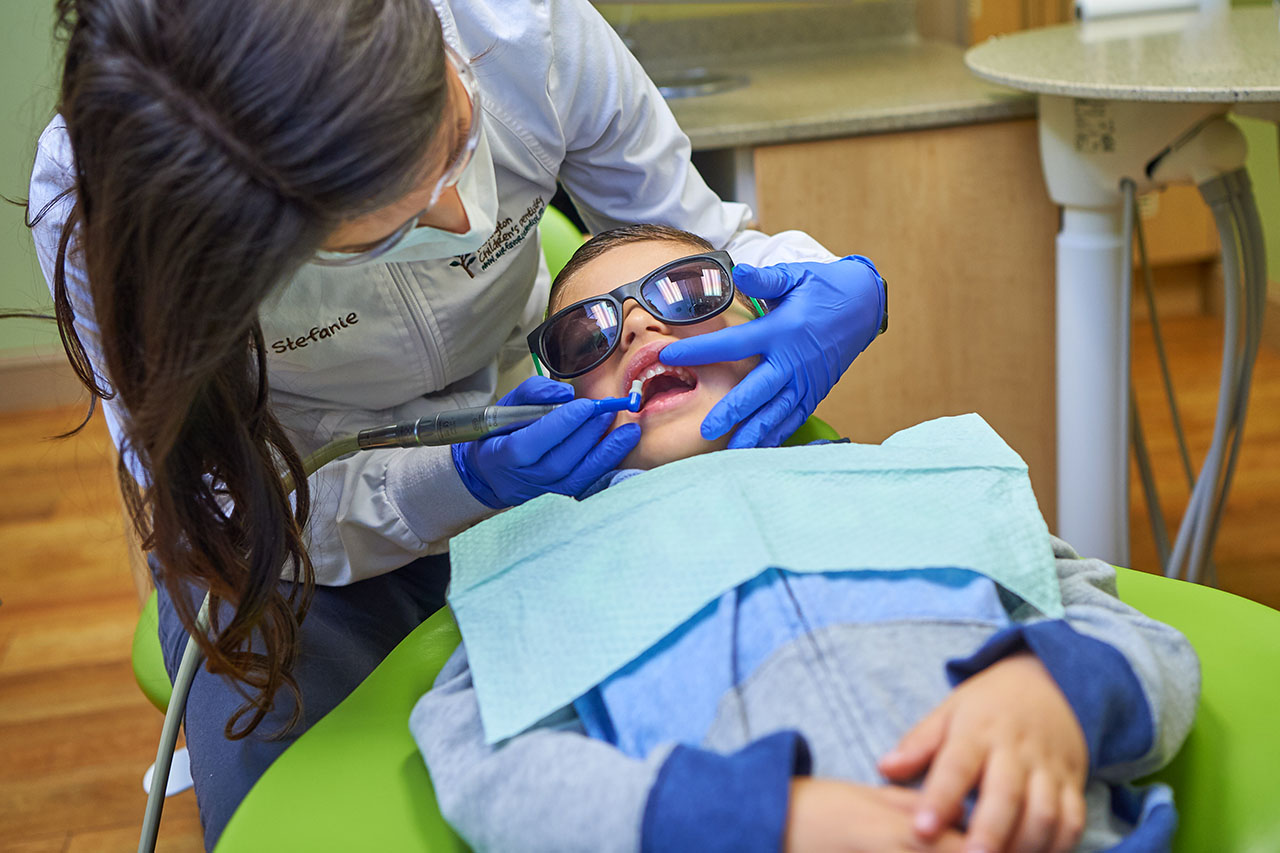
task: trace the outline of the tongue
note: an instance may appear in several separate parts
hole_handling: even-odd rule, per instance
[[[647,403],[655,399],[685,392],[691,390],[691,386],[673,374],[661,374],[648,381],[644,388],[644,402]]]

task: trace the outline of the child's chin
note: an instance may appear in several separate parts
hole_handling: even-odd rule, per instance
[[[620,468],[648,470],[681,459],[720,449],[727,445],[727,437],[717,441],[704,440],[697,431],[698,420],[691,435],[688,430],[681,430],[679,435],[662,434],[665,430],[642,434],[641,440],[636,447],[622,462]]]

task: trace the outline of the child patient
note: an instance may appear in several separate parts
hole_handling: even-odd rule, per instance
[[[766,569],[698,610],[673,632],[532,728],[493,744],[487,742],[465,646],[459,648],[414,710],[411,727],[428,766],[443,815],[473,848],[498,850],[967,851],[1168,850],[1176,821],[1167,788],[1126,786],[1170,761],[1191,726],[1199,690],[1198,662],[1185,638],[1117,600],[1112,567],[1081,557],[1046,533],[1065,616],[1050,619],[980,572],[957,569],[796,572]],[[756,311],[732,289],[731,261],[695,235],[660,226],[633,226],[600,234],[584,245],[553,284],[548,321],[530,337],[531,348],[553,376],[570,380],[582,397],[618,397],[642,379],[644,407],[617,419],[641,425],[640,445],[583,500],[594,501],[642,471],[724,447],[728,439],[704,441],[698,428],[710,408],[752,369],[754,360],[675,369],[657,362],[663,345],[751,320]],[[707,532],[687,516],[651,533],[653,537],[696,537]],[[812,450],[734,450],[724,454],[795,454]],[[632,283],[612,300],[588,301]],[[512,513],[539,511],[537,500]]]

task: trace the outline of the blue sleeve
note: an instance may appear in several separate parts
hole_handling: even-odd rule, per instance
[[[662,766],[648,797],[642,822],[641,850],[645,853],[652,851],[697,851],[701,853],[754,853],[758,851],[775,853],[783,848],[792,777],[810,774],[811,760],[807,743],[797,731],[783,731],[766,736],[729,755],[683,746],[676,747]]]
[[[1153,746],[1155,737],[1154,718],[1139,680],[1125,657],[1111,645],[1079,633],[1062,620],[1046,620],[1013,626],[999,632],[969,657],[948,661],[946,671],[953,686],[1013,653],[1026,649],[1034,653],[1049,672],[1065,696],[1083,730],[1088,749],[1091,773],[1098,768],[1135,760],[1146,754]]]

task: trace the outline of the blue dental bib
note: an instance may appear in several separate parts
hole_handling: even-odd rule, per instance
[[[772,568],[796,572],[965,568],[982,573],[1050,618],[1064,614],[1049,535],[1032,491],[1025,463],[978,415],[933,420],[895,434],[880,445],[834,444],[789,448],[722,451],[685,459],[630,478],[584,501],[548,494],[487,520],[452,540],[450,603],[466,645],[487,742],[493,743],[515,735],[566,705],[639,656],[721,594]]]

